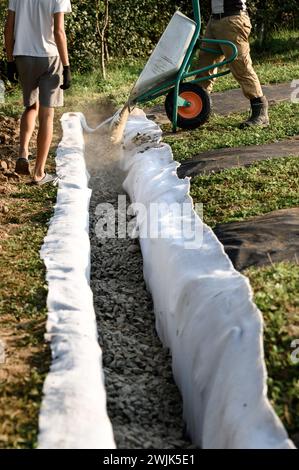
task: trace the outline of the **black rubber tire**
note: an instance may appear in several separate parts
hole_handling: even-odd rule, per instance
[[[202,102],[202,110],[197,116],[190,118],[181,117],[178,111],[178,116],[177,125],[179,128],[192,130],[197,128],[204,124],[208,120],[211,113],[211,100],[209,94],[202,88],[196,84],[185,82],[180,85],[179,93],[190,91],[196,94],[201,98]],[[174,93],[174,89],[172,89],[166,97],[165,102],[165,108],[168,119],[172,122],[173,111]]]

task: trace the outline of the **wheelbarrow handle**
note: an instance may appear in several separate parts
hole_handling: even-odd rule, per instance
[[[199,38],[198,41],[202,43],[207,43],[221,45],[219,44],[225,45],[231,48],[232,50],[232,54],[229,58],[224,61],[224,65],[225,65],[234,61],[238,55],[238,50],[235,44],[232,42],[228,40],[211,39],[207,38]],[[210,52],[217,54],[218,54],[218,51],[208,48],[204,47],[200,47],[200,50]]]
[[[210,65],[203,68],[197,70],[193,70],[184,74],[184,78],[188,78],[193,76],[197,76],[200,73],[206,72],[212,69],[219,68],[231,63],[235,60],[238,55],[238,50],[235,44],[230,41],[226,40],[219,40],[202,38],[198,40],[201,42],[220,45],[218,44],[222,44],[232,48],[232,53],[230,57],[218,63],[214,63]],[[211,76],[196,80],[196,82],[201,81],[207,78],[213,78],[221,76],[227,73],[222,71],[221,73]],[[219,53],[216,50],[211,48],[205,48],[200,47],[201,50],[217,54]]]

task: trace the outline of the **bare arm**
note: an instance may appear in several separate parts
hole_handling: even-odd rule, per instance
[[[69,64],[68,50],[67,46],[67,42],[64,24],[64,13],[58,13],[54,14],[54,35],[58,50],[63,66],[68,66]]]
[[[13,58],[14,38],[14,30],[15,16],[15,12],[8,9],[8,13],[5,26],[5,33],[4,31],[5,39],[5,45],[7,57],[7,61],[11,62],[15,59]]]

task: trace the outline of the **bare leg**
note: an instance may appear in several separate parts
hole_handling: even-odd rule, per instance
[[[40,106],[39,113],[39,129],[37,139],[37,154],[35,167],[34,172],[34,180],[37,181],[41,180],[45,174],[45,166],[51,144],[52,142],[53,130],[54,108],[49,108]]]
[[[20,143],[19,156],[22,157],[28,158],[29,149],[29,145],[36,123],[36,119],[38,112],[39,108],[39,104],[35,102],[35,104],[25,109],[21,118],[20,131]]]

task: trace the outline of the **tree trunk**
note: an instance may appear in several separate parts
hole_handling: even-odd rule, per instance
[[[99,6],[99,0],[95,0],[96,6],[96,31],[98,36],[100,40],[101,56],[101,69],[104,81],[107,77],[106,68],[106,58],[109,59],[106,37],[107,28],[109,23],[109,0],[105,0],[104,4],[105,8],[104,9],[104,13],[102,25],[100,25],[99,15],[100,11]]]

